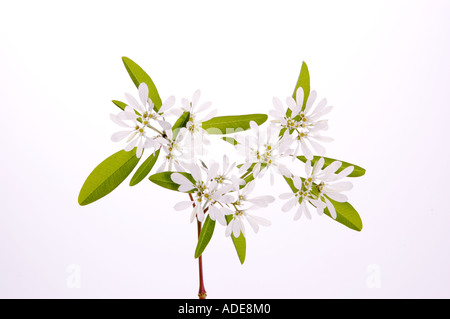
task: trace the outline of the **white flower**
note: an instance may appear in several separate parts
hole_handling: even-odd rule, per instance
[[[233,169],[236,167],[236,163],[229,164],[229,157],[225,154],[223,156],[222,167],[218,163],[214,161],[209,164],[208,167],[202,166],[205,170],[207,170],[209,175],[210,175],[212,180],[216,181],[220,185],[228,185],[232,184],[245,185],[245,181],[239,178],[234,174],[232,174]]]
[[[275,109],[269,112],[274,119],[272,122],[280,123],[281,127],[285,130],[284,135],[292,135],[296,136],[297,146],[292,154],[294,159],[298,155],[300,148],[307,159],[312,160],[313,156],[310,145],[319,156],[325,155],[325,148],[317,142],[330,142],[333,140],[329,137],[320,135],[320,131],[328,129],[328,125],[327,120],[320,120],[321,117],[331,112],[332,106],[327,106],[327,99],[322,99],[313,111],[312,108],[317,96],[316,91],[311,91],[304,110],[302,111],[302,107],[304,96],[303,88],[299,87],[296,92],[296,101],[291,97],[286,98],[286,103],[288,106],[288,110],[285,110],[283,105],[278,98],[274,98],[273,102]]]
[[[260,226],[269,226],[271,225],[270,221],[264,218],[247,213],[250,211],[261,207],[265,207],[276,199],[271,196],[262,196],[250,198],[247,196],[253,191],[256,182],[252,181],[239,191],[236,200],[232,204],[234,208],[234,211],[229,211],[232,215],[232,219],[227,226],[225,234],[228,238],[232,232],[235,237],[239,237],[241,231],[244,237],[245,235],[245,228],[244,221],[248,222],[256,234],[258,231]]]
[[[164,111],[170,108],[174,103],[174,97],[169,97],[165,103],[162,106],[159,113],[153,112],[153,104],[148,97],[148,86],[144,83],[140,83],[138,90],[141,104],[132,96],[126,93],[125,95],[129,105],[126,106],[124,110],[116,115],[112,114],[109,116],[115,123],[122,127],[126,127],[128,129],[114,133],[111,137],[112,141],[117,142],[127,138],[127,144],[124,149],[125,151],[129,151],[137,146],[136,155],[138,158],[142,156],[143,149],[152,147],[155,149],[159,147],[159,143],[155,141],[156,136],[149,136],[149,131],[153,130],[160,135],[165,134],[158,129],[150,122],[156,121],[163,130],[169,130],[172,126],[162,118]]]
[[[183,201],[176,204],[174,208],[177,210],[182,210],[187,208],[191,205],[195,206],[190,217],[191,223],[196,217],[201,223],[205,218],[205,212],[209,211],[211,219],[218,220],[221,224],[226,225],[226,221],[224,215],[227,211],[213,205],[217,204],[222,205],[231,203],[234,198],[227,193],[233,189],[232,185],[220,187],[218,183],[212,179],[211,173],[207,172],[206,178],[203,178],[201,168],[196,164],[186,165],[194,180],[194,183],[180,173],[173,173],[171,176],[172,181],[180,185],[178,190],[181,192],[186,192],[195,189],[193,195],[190,195],[193,201]]]
[[[347,191],[352,189],[353,185],[350,181],[338,181],[344,178],[351,174],[354,168],[352,165],[344,169],[340,172],[336,174],[335,172],[339,169],[342,163],[338,161],[335,161],[328,166],[322,170],[321,169],[323,166],[323,157],[317,163],[319,164],[313,168],[313,173],[315,170],[319,170],[316,175],[316,179],[320,179],[320,183],[318,183],[317,188],[319,193],[318,198],[323,201],[324,201],[331,215],[334,220],[337,216],[336,211],[333,205],[328,198],[338,202],[344,202],[348,201],[347,195],[340,193],[343,191]]]
[[[203,155],[205,154],[205,150],[202,146],[211,144],[207,137],[207,133],[202,127],[202,122],[206,121],[212,118],[216,115],[217,111],[216,109],[212,110],[203,117],[199,117],[199,113],[203,112],[209,109],[211,105],[211,102],[205,102],[199,105],[200,96],[201,94],[200,89],[194,92],[191,102],[185,98],[181,99],[182,108],[181,108],[179,113],[184,112],[189,112],[189,118],[186,124],[187,134],[186,138],[191,150],[191,154],[194,156],[198,154]]]
[[[301,203],[294,218],[297,219],[303,214],[308,218],[312,218],[308,208],[308,203],[316,207],[318,215],[322,215],[325,207],[329,210],[331,217],[335,219],[337,216],[335,208],[328,197],[336,201],[341,202],[347,201],[347,196],[340,192],[352,189],[352,183],[347,181],[332,183],[347,176],[353,171],[354,167],[350,166],[346,168],[337,174],[335,172],[341,167],[342,163],[338,161],[335,161],[322,170],[324,163],[324,159],[320,158],[312,168],[310,160],[306,162],[305,169],[307,176],[302,182],[301,178],[296,176],[293,179],[294,185],[297,190],[295,193],[285,193],[280,195],[281,199],[290,199],[283,205],[282,210],[287,211],[291,209],[298,203]]]
[[[178,133],[174,139],[172,130],[167,130],[165,136],[166,137],[158,136],[155,140],[160,143],[162,148],[165,153],[163,157],[163,162],[156,172],[160,172],[166,170],[171,171],[175,165],[176,171],[184,171],[182,165],[184,157],[187,151],[186,151],[181,143],[183,139],[186,132],[186,128],[183,128],[178,131]]]
[[[282,207],[282,211],[286,212],[290,210],[299,203],[300,203],[299,207],[294,217],[294,221],[298,219],[304,214],[308,219],[311,219],[311,214],[308,208],[308,203],[316,207],[319,215],[323,214],[323,209],[325,205],[323,202],[313,197],[311,188],[312,184],[312,177],[307,177],[303,183],[299,176],[294,176],[292,180],[297,191],[298,192],[292,193],[293,192],[280,194],[280,199],[289,199]]]
[[[270,171],[270,181],[273,186],[274,180],[274,172],[286,176],[290,177],[291,173],[284,164],[280,163],[280,159],[288,154],[288,150],[292,142],[291,136],[287,135],[280,138],[278,134],[280,132],[271,124],[266,130],[261,132],[258,125],[254,121],[250,121],[250,125],[253,136],[249,136],[245,137],[240,135],[236,135],[234,137],[237,141],[236,149],[241,153],[247,157],[245,162],[240,168],[240,173],[243,173],[250,169],[252,164],[255,164],[251,170],[254,177],[263,177],[266,171]]]
[[[148,96],[148,86],[144,82],[139,85],[138,90],[140,100],[141,104],[131,95],[127,93],[125,95],[127,101],[130,106],[139,114],[138,118],[140,118],[144,126],[151,128],[154,124],[151,122],[156,121],[160,125],[163,130],[169,130],[171,127],[170,123],[164,120],[163,115],[173,106],[175,102],[175,98],[171,96],[163,103],[161,107],[158,111],[154,111],[154,104]]]

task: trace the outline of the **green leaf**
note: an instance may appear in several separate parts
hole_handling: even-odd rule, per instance
[[[244,131],[250,128],[249,121],[255,121],[259,125],[263,124],[267,120],[268,116],[265,114],[247,114],[249,115],[226,116],[215,117],[209,120],[202,123],[202,128],[206,130],[210,134],[229,134]]]
[[[206,218],[199,235],[198,241],[195,252],[195,258],[198,258],[203,252],[210,241],[212,237],[214,231],[215,225],[215,221],[211,219],[209,215]]]
[[[154,110],[157,111],[161,108],[162,102],[158,92],[155,85],[150,77],[140,66],[130,59],[126,57],[122,57],[123,62],[127,71],[136,87],[138,88],[141,83],[146,83],[148,87],[149,91],[149,97],[152,101],[154,105]]]
[[[166,172],[162,172],[154,174],[149,177],[150,181],[160,186],[171,190],[178,191],[179,185],[179,184],[174,183],[170,178],[173,172],[169,171],[164,171]],[[176,172],[183,175],[187,178],[194,183],[195,183],[195,181],[191,174],[183,172]],[[186,193],[193,193],[194,189],[191,190]]]
[[[231,236],[232,240],[240,261],[242,265],[243,264],[245,260],[246,252],[246,240],[243,234],[241,233],[237,239],[232,233]],[[225,215],[226,220],[228,225],[232,219],[232,215]]]
[[[335,208],[337,216],[336,219],[333,219],[330,214],[328,208],[324,209],[324,213],[334,220],[354,230],[358,231],[362,231],[362,220],[357,212],[350,203],[347,202],[343,203],[337,202],[327,197]],[[295,187],[292,179],[284,177],[293,192],[299,191]],[[317,190],[313,188],[313,195],[318,195]],[[304,178],[301,179],[304,180]]]
[[[297,99],[296,94],[298,87],[302,87],[304,94],[303,102],[302,111],[305,109],[307,100],[309,96],[310,92],[310,80],[309,71],[306,63],[304,62],[303,61],[300,73],[292,96],[296,101]]]
[[[183,113],[177,120],[174,124],[172,128],[173,140],[175,140],[176,136],[177,136],[180,129],[184,127],[186,127],[187,122],[189,121],[190,113],[191,112],[183,112]]]
[[[123,102],[116,100],[112,100],[112,102],[122,110],[124,111],[126,106],[127,106],[127,104]]]
[[[121,184],[126,177],[130,174],[139,161],[139,158],[136,157],[136,148],[128,152],[122,150],[112,155],[106,159],[95,168],[87,178],[80,191],[78,199],[78,203],[83,206],[91,203],[103,197],[113,191],[117,186]]]
[[[333,205],[335,209],[337,214],[336,221],[352,229],[357,231],[361,231],[363,227],[362,221],[358,213],[350,203],[346,202],[341,203],[333,200],[327,196],[327,197]],[[329,212],[328,208],[324,208],[324,213],[332,218]]]
[[[160,149],[158,149],[145,160],[137,170],[133,176],[130,181],[130,186],[134,186],[140,182],[148,175],[155,164],[159,155],[160,151]]]
[[[348,175],[348,177],[359,177],[364,175],[366,171],[365,169],[357,165],[342,161],[331,158],[323,157],[324,159],[324,164],[323,168],[327,167],[329,165],[335,161],[340,161],[342,164],[340,168],[336,171],[338,173],[350,166],[354,166],[354,169],[351,174]],[[322,157],[318,156],[314,156],[312,161],[311,162],[312,166],[313,165]],[[297,158],[301,161],[305,163],[306,163],[307,159],[303,156],[298,156]]]

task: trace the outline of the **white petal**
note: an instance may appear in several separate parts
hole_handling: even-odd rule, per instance
[[[285,212],[286,212],[292,209],[298,200],[295,196],[294,198],[291,199],[286,202],[282,207],[282,211]]]
[[[133,109],[133,111],[132,112],[126,111],[120,112],[117,116],[118,119],[124,121],[122,120],[127,120],[136,121],[137,116]]]
[[[137,101],[133,96],[127,93],[125,93],[126,101],[127,99],[128,104],[136,110],[142,113],[144,112],[144,110],[143,108]]]
[[[219,168],[219,164],[216,162],[215,162],[211,164],[208,170],[207,178],[208,180],[212,179],[217,176],[217,173]]]
[[[302,151],[304,155],[308,160],[312,160],[313,159],[313,155],[311,151],[308,147],[304,141],[305,140],[300,140],[301,146]]]
[[[159,125],[163,128],[164,131],[168,131],[171,130],[172,126],[169,122],[162,120],[158,120]]]
[[[312,217],[310,211],[309,211],[307,203],[304,201],[302,201],[306,204],[304,204],[304,208],[305,216],[308,218],[306,219],[311,219]]]
[[[292,97],[287,97],[286,99],[286,103],[291,111],[292,112],[290,117],[293,118],[300,112],[300,109],[295,101]]]
[[[202,121],[203,122],[207,121],[213,118],[217,113],[217,109],[214,109],[203,118]]]
[[[337,174],[337,179],[340,179],[346,177],[352,173],[354,169],[354,166],[350,166],[348,167],[347,167]]]
[[[347,181],[342,181],[344,182],[338,182],[330,185],[331,188],[337,191],[348,191],[352,189],[353,188],[353,184],[351,182]]]
[[[202,179],[201,171],[198,165],[194,164],[191,164],[189,168],[192,175],[194,179],[194,180],[199,181],[203,180]]]
[[[312,171],[311,160],[307,160],[307,162],[305,164],[305,171],[308,177],[310,176]]]
[[[197,113],[199,113],[209,108],[212,104],[211,102],[206,102],[204,103],[198,107],[195,111]]]
[[[292,174],[286,166],[282,164],[278,164],[278,170],[281,175],[288,177],[288,178],[292,176]]]
[[[294,220],[296,220],[300,219],[304,210],[305,206],[304,201],[302,201],[302,202],[297,210],[295,215],[294,216]]]
[[[178,211],[183,210],[191,206],[192,206],[192,201],[180,201],[182,202],[178,202],[174,207],[174,209]]]
[[[332,174],[334,173],[341,167],[342,163],[343,162],[338,161],[334,161],[323,170],[323,172],[326,176],[328,174]]]
[[[126,130],[128,131],[120,131],[115,133],[111,136],[111,140],[114,142],[117,142],[122,140],[128,136],[132,131]]]
[[[326,195],[332,199],[338,202],[346,202],[348,201],[348,197],[344,194],[335,192],[326,192]]]
[[[325,199],[326,205],[329,211],[332,218],[335,219],[336,219],[337,216],[336,211],[332,203],[325,197]]]
[[[262,226],[266,226],[266,227],[271,225],[271,222],[268,220],[262,217],[251,215],[247,215],[247,220],[251,219],[257,223]]]
[[[188,112],[190,111],[190,103],[186,98],[182,98],[181,101],[183,111]]]
[[[250,121],[249,124],[252,130],[257,133],[258,132],[259,132],[258,124],[254,121]]]
[[[175,98],[174,96],[170,96],[162,105],[158,112],[160,113],[164,113],[170,109],[174,104],[175,102]]]
[[[317,96],[316,90],[315,92],[314,90],[310,92],[306,105],[304,112],[306,114],[308,113],[311,108],[311,107],[314,103]]]
[[[137,138],[133,140],[127,145],[125,145],[127,146],[123,149],[128,152],[129,151],[130,151],[136,146],[138,139],[139,138]]]
[[[285,112],[283,105],[279,98],[275,97],[274,97],[272,101],[274,106],[276,110],[277,111],[282,114],[286,113]]]
[[[192,100],[192,105],[194,108],[197,104],[199,100],[201,95],[201,91],[200,90],[196,90],[193,95]]]
[[[304,96],[304,92],[302,87],[299,86],[296,92],[296,103],[301,106],[303,105]]]
[[[299,190],[300,190],[302,186],[302,181],[300,177],[296,176],[294,176],[293,181],[294,185],[298,191]]]
[[[234,223],[233,224],[233,229],[232,229],[234,237],[238,238],[240,234],[241,230],[242,229],[240,227],[242,223],[240,219],[235,219]]]
[[[119,119],[117,115],[113,114],[110,114],[110,118],[113,122],[122,127],[126,127],[131,128],[135,126],[131,125],[130,125],[126,123]]]
[[[143,150],[144,140],[143,138],[139,138],[139,141],[137,147],[136,153],[136,157],[139,158],[142,156]]]
[[[189,186],[192,190],[193,185],[192,182],[183,175],[179,173],[172,173],[171,176],[171,180],[175,183],[181,185]]]
[[[281,121],[283,118],[284,116],[285,115],[277,110],[270,110],[269,113],[272,117],[276,119]]]
[[[143,82],[139,84],[138,90],[140,99],[142,103],[142,105],[146,106],[147,104],[147,102],[149,91],[147,84],[144,82]]]
[[[313,173],[318,173],[321,169],[322,171],[323,164],[324,166],[325,161],[323,157],[321,157],[314,165],[313,169]]]
[[[288,199],[294,196],[294,193],[283,193],[279,195],[279,198],[282,199]]]
[[[316,142],[311,139],[309,139],[309,142],[315,151],[319,156],[323,156],[325,153],[325,148],[323,146]]]

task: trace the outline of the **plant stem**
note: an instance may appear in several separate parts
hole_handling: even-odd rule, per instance
[[[203,274],[202,256],[201,254],[198,258],[199,266],[199,284],[200,284],[198,293],[199,299],[206,299],[206,295],[207,296],[205,288],[204,289]],[[201,222],[197,220],[198,236],[200,236],[201,228],[202,224]]]
[[[204,289],[203,272],[202,256],[201,254],[198,258],[199,266],[199,290],[198,295],[199,299],[206,299],[207,294],[205,288]],[[200,236],[202,225],[202,224],[197,218],[197,223],[198,237]],[[195,206],[194,200],[191,194],[189,192],[189,196],[193,206],[194,208]]]

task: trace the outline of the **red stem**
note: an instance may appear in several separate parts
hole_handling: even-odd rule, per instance
[[[199,290],[198,295],[199,299],[206,299],[207,293],[206,295],[206,291],[204,287],[203,274],[202,256],[201,254],[198,258],[199,266]],[[202,225],[202,224],[197,218],[197,223],[198,237],[200,236]],[[190,193],[189,196],[192,202],[193,207],[195,207],[194,201],[192,196]]]

